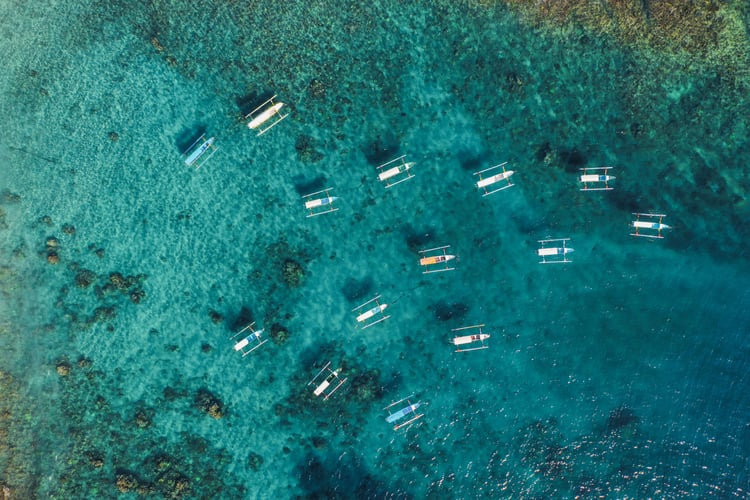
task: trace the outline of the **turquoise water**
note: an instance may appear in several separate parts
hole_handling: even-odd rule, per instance
[[[748,233],[745,115],[741,84],[624,48],[576,28],[553,30],[527,24],[501,6],[435,3],[249,2],[183,5],[179,3],[37,2],[33,6],[1,4],[5,69],[1,77],[3,129],[0,145],[3,412],[0,484],[19,498],[131,498],[147,494],[178,498],[411,498],[745,497],[750,486],[749,364],[747,336],[750,296],[744,240]],[[290,116],[261,138],[250,132],[241,116],[273,92],[288,106]],[[515,171],[513,187],[483,199],[471,173],[504,161]],[[393,432],[383,407],[411,394],[423,402],[424,418],[404,431]],[[664,212],[672,229],[659,241],[629,237],[632,211]],[[307,383],[328,360],[350,379],[329,401],[315,400]],[[581,166],[615,165],[615,191],[581,193],[574,179]],[[233,351],[231,336],[252,320],[268,332],[285,330],[245,358]],[[491,336],[486,350],[456,354],[450,344],[451,329],[480,323]],[[422,275],[417,250],[444,245],[460,256],[453,272]],[[402,154],[415,163],[413,179],[386,190],[377,180],[376,166]],[[198,171],[184,165],[179,154],[202,132],[217,138],[218,153]],[[571,237],[572,264],[539,266],[537,239]],[[301,196],[330,186],[339,198],[337,212],[306,219]],[[366,330],[357,327],[352,309],[380,293],[391,318]],[[283,268],[290,259],[305,271],[299,283],[286,283]],[[222,418],[209,416],[206,403],[217,402]]]

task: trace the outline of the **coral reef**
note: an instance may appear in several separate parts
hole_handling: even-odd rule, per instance
[[[259,470],[262,465],[264,461],[262,456],[254,452],[250,452],[248,459],[248,466],[251,470],[255,471]]]
[[[211,309],[210,311],[209,309],[209,316],[211,320],[214,324],[218,324],[223,323],[224,319],[224,317],[222,314],[215,310]]]
[[[740,70],[746,71],[750,62],[750,43],[742,14],[745,7],[738,1],[702,0],[665,0],[646,2],[626,0],[500,0],[505,3],[517,7],[539,22],[555,25],[582,25],[593,31],[613,36],[625,43],[635,47],[654,49],[666,55],[673,56],[678,53],[695,64],[706,65],[733,72]]]
[[[74,272],[75,289],[66,286],[61,288],[56,305],[65,311],[65,316],[72,324],[88,328],[99,322],[109,321],[115,318],[120,297],[127,297],[132,303],[137,304],[143,301],[146,295],[143,285],[146,278],[145,274],[127,275],[117,272],[99,275],[94,271],[83,267],[77,262],[71,262],[65,267]],[[46,255],[47,263],[56,264],[60,262],[59,252],[63,249],[57,237],[46,237],[45,248],[41,255]],[[91,314],[78,310],[84,305],[78,300],[83,295],[87,294],[89,290],[93,290],[94,296],[99,300],[100,304],[96,306]],[[100,258],[104,255],[103,249],[99,249],[95,251]],[[90,245],[89,248],[97,248]]]
[[[20,388],[17,380],[4,371],[0,371],[0,434],[0,498],[11,499],[34,498],[34,491],[38,484],[37,467],[35,460],[36,446],[34,439],[35,435],[29,427],[30,420],[26,417],[32,413],[41,410],[31,407],[32,402],[21,397],[19,393]]]
[[[606,433],[615,433],[625,428],[635,426],[639,421],[639,419],[632,409],[623,406],[616,409],[611,412],[607,419],[606,426]]]
[[[289,337],[289,331],[283,326],[275,322],[271,327],[270,334],[270,338],[278,345],[283,345],[288,341]]]
[[[60,420],[63,432],[71,438],[71,444],[63,450],[61,481],[53,485],[51,496],[57,498],[93,498],[123,495],[174,499],[185,498],[208,498],[220,491],[228,498],[244,498],[242,485],[232,484],[231,476],[224,471],[228,463],[222,450],[214,449],[206,439],[186,433],[176,442],[169,442],[153,433],[153,421],[158,412],[173,404],[184,406],[179,400],[190,396],[187,390],[164,389],[171,395],[155,406],[145,401],[135,402],[135,410],[120,413],[99,394],[114,394],[120,390],[118,376],[109,377],[105,372],[97,371],[90,359],[81,357],[67,377],[60,378],[61,401],[64,418]],[[217,412],[221,404],[209,391],[201,390],[193,400],[205,405],[207,413]],[[18,494],[12,498],[36,498],[19,483],[8,483],[9,487]],[[0,418],[0,432],[4,422]],[[4,450],[0,446],[0,459]]]
[[[75,277],[75,281],[76,285],[80,288],[87,288],[93,284],[97,279],[97,275],[93,271],[86,269],[79,269]]]
[[[295,146],[300,161],[307,163],[315,163],[321,161],[325,156],[316,149],[315,139],[307,135],[300,135],[297,139]]]
[[[282,273],[284,281],[290,288],[294,288],[300,286],[304,278],[305,274],[304,270],[298,262],[292,259],[286,259],[283,263]]]
[[[459,302],[449,303],[441,301],[433,305],[434,309],[435,318],[441,321],[456,320],[460,320],[469,312],[469,305]]]
[[[376,369],[371,369],[357,373],[353,378],[351,384],[351,390],[354,398],[361,403],[367,403],[382,398],[383,392],[383,388],[380,382],[380,371]]]
[[[70,374],[71,366],[68,362],[64,361],[60,361],[56,366],[56,370],[58,374],[58,375],[63,376],[61,377],[67,376]]]
[[[142,429],[150,427],[152,423],[155,412],[152,408],[142,407],[137,408],[135,413],[134,420],[136,426]]]
[[[49,236],[45,242],[44,249],[47,255],[47,262],[51,264],[60,264],[60,257],[57,253],[60,246],[60,241],[53,236]]]
[[[7,189],[3,189],[0,193],[0,202],[7,204],[18,203],[21,201],[21,196],[18,194],[11,191]]]
[[[219,398],[205,388],[201,388],[196,394],[194,401],[195,406],[215,419],[221,419],[224,415],[223,403]]]
[[[133,491],[143,494],[147,492],[147,486],[141,484],[141,482],[134,473],[120,469],[116,474],[115,485],[118,490],[122,493],[126,493]]]

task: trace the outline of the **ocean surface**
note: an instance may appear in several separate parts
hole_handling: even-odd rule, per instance
[[[573,23],[558,26],[538,22],[499,2],[145,1],[0,1],[0,47],[4,56],[0,88],[0,498],[479,498],[747,498],[750,490],[750,278],[746,241],[750,233],[747,68],[714,66],[628,44]],[[245,115],[274,94],[287,117],[261,136],[248,129]],[[483,198],[474,173],[506,161],[514,186]],[[327,401],[314,396],[309,382],[329,361],[346,381]],[[480,351],[454,352],[452,329],[481,324],[490,337]],[[663,239],[632,237],[633,212],[666,214]],[[216,139],[217,151],[199,170],[186,165],[180,155],[202,134]],[[537,240],[570,238],[570,263],[540,265]],[[580,191],[579,168],[611,166],[613,191]],[[414,177],[389,188],[378,180],[378,166],[405,154]],[[447,245],[454,270],[423,275],[419,251]],[[394,431],[385,407],[404,398],[420,404],[414,424]],[[302,196],[331,187],[337,211],[307,218]],[[235,334],[252,321],[267,341],[246,357],[234,350]],[[357,307],[379,295],[389,318],[366,329],[356,322]]]

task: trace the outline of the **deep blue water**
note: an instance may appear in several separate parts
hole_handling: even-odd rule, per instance
[[[603,497],[616,498],[746,497],[750,482],[749,357],[750,280],[742,241],[747,235],[745,101],[740,99],[743,82],[723,83],[713,70],[684,70],[668,55],[642,53],[578,28],[553,29],[527,23],[505,7],[435,2],[384,2],[337,2],[123,3],[99,2],[0,4],[5,69],[1,75],[3,130],[0,140],[2,406],[0,484],[19,498],[134,498],[139,495],[196,498],[542,498]],[[242,116],[273,93],[285,104],[290,116],[259,138],[248,129]],[[472,173],[507,160],[514,187],[483,198]],[[314,397],[307,382],[330,360],[348,382],[326,402]],[[413,394],[424,417],[396,433],[385,420],[387,404]],[[667,213],[664,240],[630,237],[631,211]],[[218,152],[198,171],[183,164],[179,154],[201,133],[217,138]],[[418,250],[446,245],[458,256],[454,271],[422,275]],[[450,344],[451,329],[482,323],[489,349],[457,354]],[[566,237],[574,249],[571,264],[539,265],[536,240]],[[613,165],[613,192],[580,192],[576,179],[580,168]],[[377,180],[377,166],[405,153],[415,177],[389,189]],[[245,358],[232,349],[234,334],[253,319],[270,340]],[[358,328],[353,308],[380,293],[389,319],[368,329]],[[306,219],[302,195],[330,187],[339,198],[334,212]],[[303,270],[299,282],[283,277],[290,264]]]

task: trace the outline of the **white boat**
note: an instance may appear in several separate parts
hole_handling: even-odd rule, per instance
[[[631,233],[632,236],[662,239],[664,236],[660,233],[665,229],[671,229],[671,226],[664,224],[662,219],[667,216],[664,214],[638,213],[633,213],[637,219],[631,222],[631,226],[635,229],[633,233]],[[646,230],[646,232],[638,231],[640,230]],[[654,233],[650,231],[656,231]]]
[[[484,192],[482,196],[484,197],[511,187],[515,184],[510,181],[510,177],[515,173],[512,169],[506,171],[505,167],[509,162],[505,162],[471,174],[479,176],[479,180],[475,184],[478,189],[482,189]],[[502,181],[506,181],[502,186],[496,189],[488,190],[488,188]],[[488,172],[495,172],[502,167],[502,171],[485,177],[482,175]]]
[[[544,264],[553,263],[566,263],[573,262],[566,257],[575,250],[567,246],[567,242],[570,241],[570,238],[562,238],[560,239],[555,239],[539,240],[541,246],[538,250],[538,256],[542,257],[540,263]],[[557,246],[545,246],[549,244],[553,244]]]
[[[249,329],[250,333],[242,338],[234,344],[234,350],[237,352],[242,352],[243,358],[263,345],[268,339],[261,340],[261,336],[264,331],[263,329],[259,330],[254,330],[254,322],[248,325],[231,337],[231,339],[235,339]]]
[[[474,329],[478,332],[469,335],[456,336],[451,340],[452,344],[457,347],[456,352],[465,352],[489,348],[484,343],[484,341],[490,338],[490,335],[483,333],[482,328],[485,324],[481,324],[452,329],[451,331],[456,332]],[[463,346],[468,346],[470,345],[474,345],[474,347],[460,347]],[[477,341],[482,345],[480,346],[476,346]]]
[[[376,305],[359,313],[356,317],[357,322],[363,325],[362,328],[364,329],[368,328],[389,318],[391,315],[385,315],[384,311],[388,306],[388,304],[381,304],[379,301],[380,295],[379,295],[361,305],[354,308],[351,312],[363,311],[363,308],[374,302]]]
[[[415,162],[405,162],[405,155],[403,155],[377,167],[380,172],[378,176],[378,179],[386,184],[386,188],[389,188],[407,180],[415,176],[410,171],[415,164]],[[385,168],[387,170],[381,170]]]
[[[613,187],[609,186],[609,182],[617,178],[608,174],[608,171],[612,169],[612,167],[588,167],[586,168],[580,168],[583,174],[579,176],[579,180],[584,186],[579,190],[584,191],[602,191],[613,190]],[[603,173],[597,173],[591,174],[590,171],[603,171]]]
[[[280,111],[284,106],[284,102],[274,102],[276,94],[246,115],[245,118],[250,120],[247,126],[252,130],[258,129],[258,136],[262,135],[288,116],[289,113],[282,115]],[[272,122],[268,126],[264,127],[268,121]]]
[[[330,191],[334,188],[325,188],[327,189],[309,194],[303,196],[305,209],[309,211],[308,218],[336,211],[339,209],[333,206],[338,197],[330,196]],[[325,194],[326,196],[319,198],[312,198],[320,194]]]
[[[323,400],[329,399],[349,378],[340,379],[341,368],[334,370],[330,369],[331,362],[329,361],[313,378],[307,385],[309,386],[314,384],[316,379],[323,373],[327,373],[327,376],[317,385],[313,391],[313,394],[317,397],[323,396]]]

